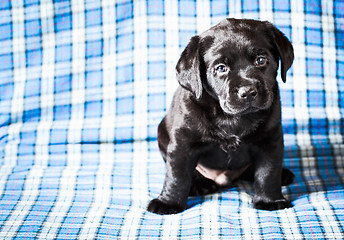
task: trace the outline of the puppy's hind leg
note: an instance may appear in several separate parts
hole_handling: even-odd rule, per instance
[[[192,181],[190,189],[189,196],[198,196],[210,194],[214,193],[218,191],[219,187],[214,181],[210,179],[205,177],[196,170],[194,170],[193,175]]]
[[[285,168],[283,168],[282,173],[281,185],[284,186],[291,184],[294,181],[295,177],[294,173],[289,170]]]
[[[286,186],[294,182],[295,177],[294,173],[289,170],[290,169],[284,168],[282,169],[281,184],[282,186]],[[254,182],[254,165],[251,165],[239,178],[240,180],[251,181],[249,182]]]

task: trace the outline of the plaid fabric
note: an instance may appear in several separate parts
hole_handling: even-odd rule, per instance
[[[293,0],[175,1],[171,0],[139,1],[96,1],[0,0],[0,238],[112,239],[116,238],[131,239],[137,238],[196,239],[344,239],[344,146],[343,142],[344,90],[344,0]],[[187,210],[179,214],[168,216],[155,215],[145,210],[148,201],[160,193],[164,177],[164,163],[157,149],[156,128],[168,107],[177,84],[174,68],[181,52],[190,38],[227,17],[248,18],[272,21],[292,42],[295,49],[295,60],[286,84],[280,82],[285,138],[285,163],[296,175],[295,183],[283,188],[284,195],[293,202],[293,208],[273,212],[257,210],[252,207],[252,184],[243,182],[228,191],[202,197],[189,197]]]

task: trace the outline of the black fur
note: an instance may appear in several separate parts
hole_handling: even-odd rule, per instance
[[[281,106],[278,85],[276,79],[279,60],[281,60],[281,79],[286,82],[286,72],[292,64],[294,58],[292,46],[286,37],[270,23],[251,20],[226,19],[197,37],[193,37],[183,52],[177,64],[177,79],[181,86],[176,91],[171,106],[158,128],[158,140],[160,151],[166,163],[166,176],[161,194],[149,203],[148,210],[160,214],[173,214],[185,210],[188,195],[210,194],[219,189],[219,183],[205,177],[195,169],[198,164],[207,169],[223,171],[228,178],[225,184],[229,186],[232,181],[238,178],[254,180],[255,193],[252,201],[255,208],[273,210],[290,207],[291,203],[284,198],[281,192],[281,185],[291,183],[295,177],[289,170],[283,169],[283,135],[281,123]]]

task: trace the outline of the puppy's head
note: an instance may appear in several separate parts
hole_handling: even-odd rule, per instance
[[[223,111],[228,114],[244,114],[270,108],[273,101],[279,60],[281,60],[281,77],[284,82],[286,81],[286,73],[292,64],[294,58],[292,45],[284,35],[270,23],[252,20],[226,19],[200,35],[192,38],[180,57],[176,67],[178,80],[181,86],[192,92],[196,99],[200,99],[205,92],[218,101]]]

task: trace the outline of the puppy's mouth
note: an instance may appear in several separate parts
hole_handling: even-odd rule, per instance
[[[220,99],[220,105],[223,111],[228,114],[233,115],[238,115],[238,114],[242,115],[248,113],[256,112],[260,110],[261,109],[251,106],[245,106],[240,108],[232,106],[227,102],[229,101],[221,101]]]
[[[261,110],[265,110],[269,108],[272,104],[272,98],[268,97],[267,101],[266,101],[262,104],[261,104],[256,101],[251,102],[241,103],[232,104],[230,101],[226,100],[220,98],[219,101],[221,108],[226,114],[233,115],[243,115],[245,114],[257,112]]]

